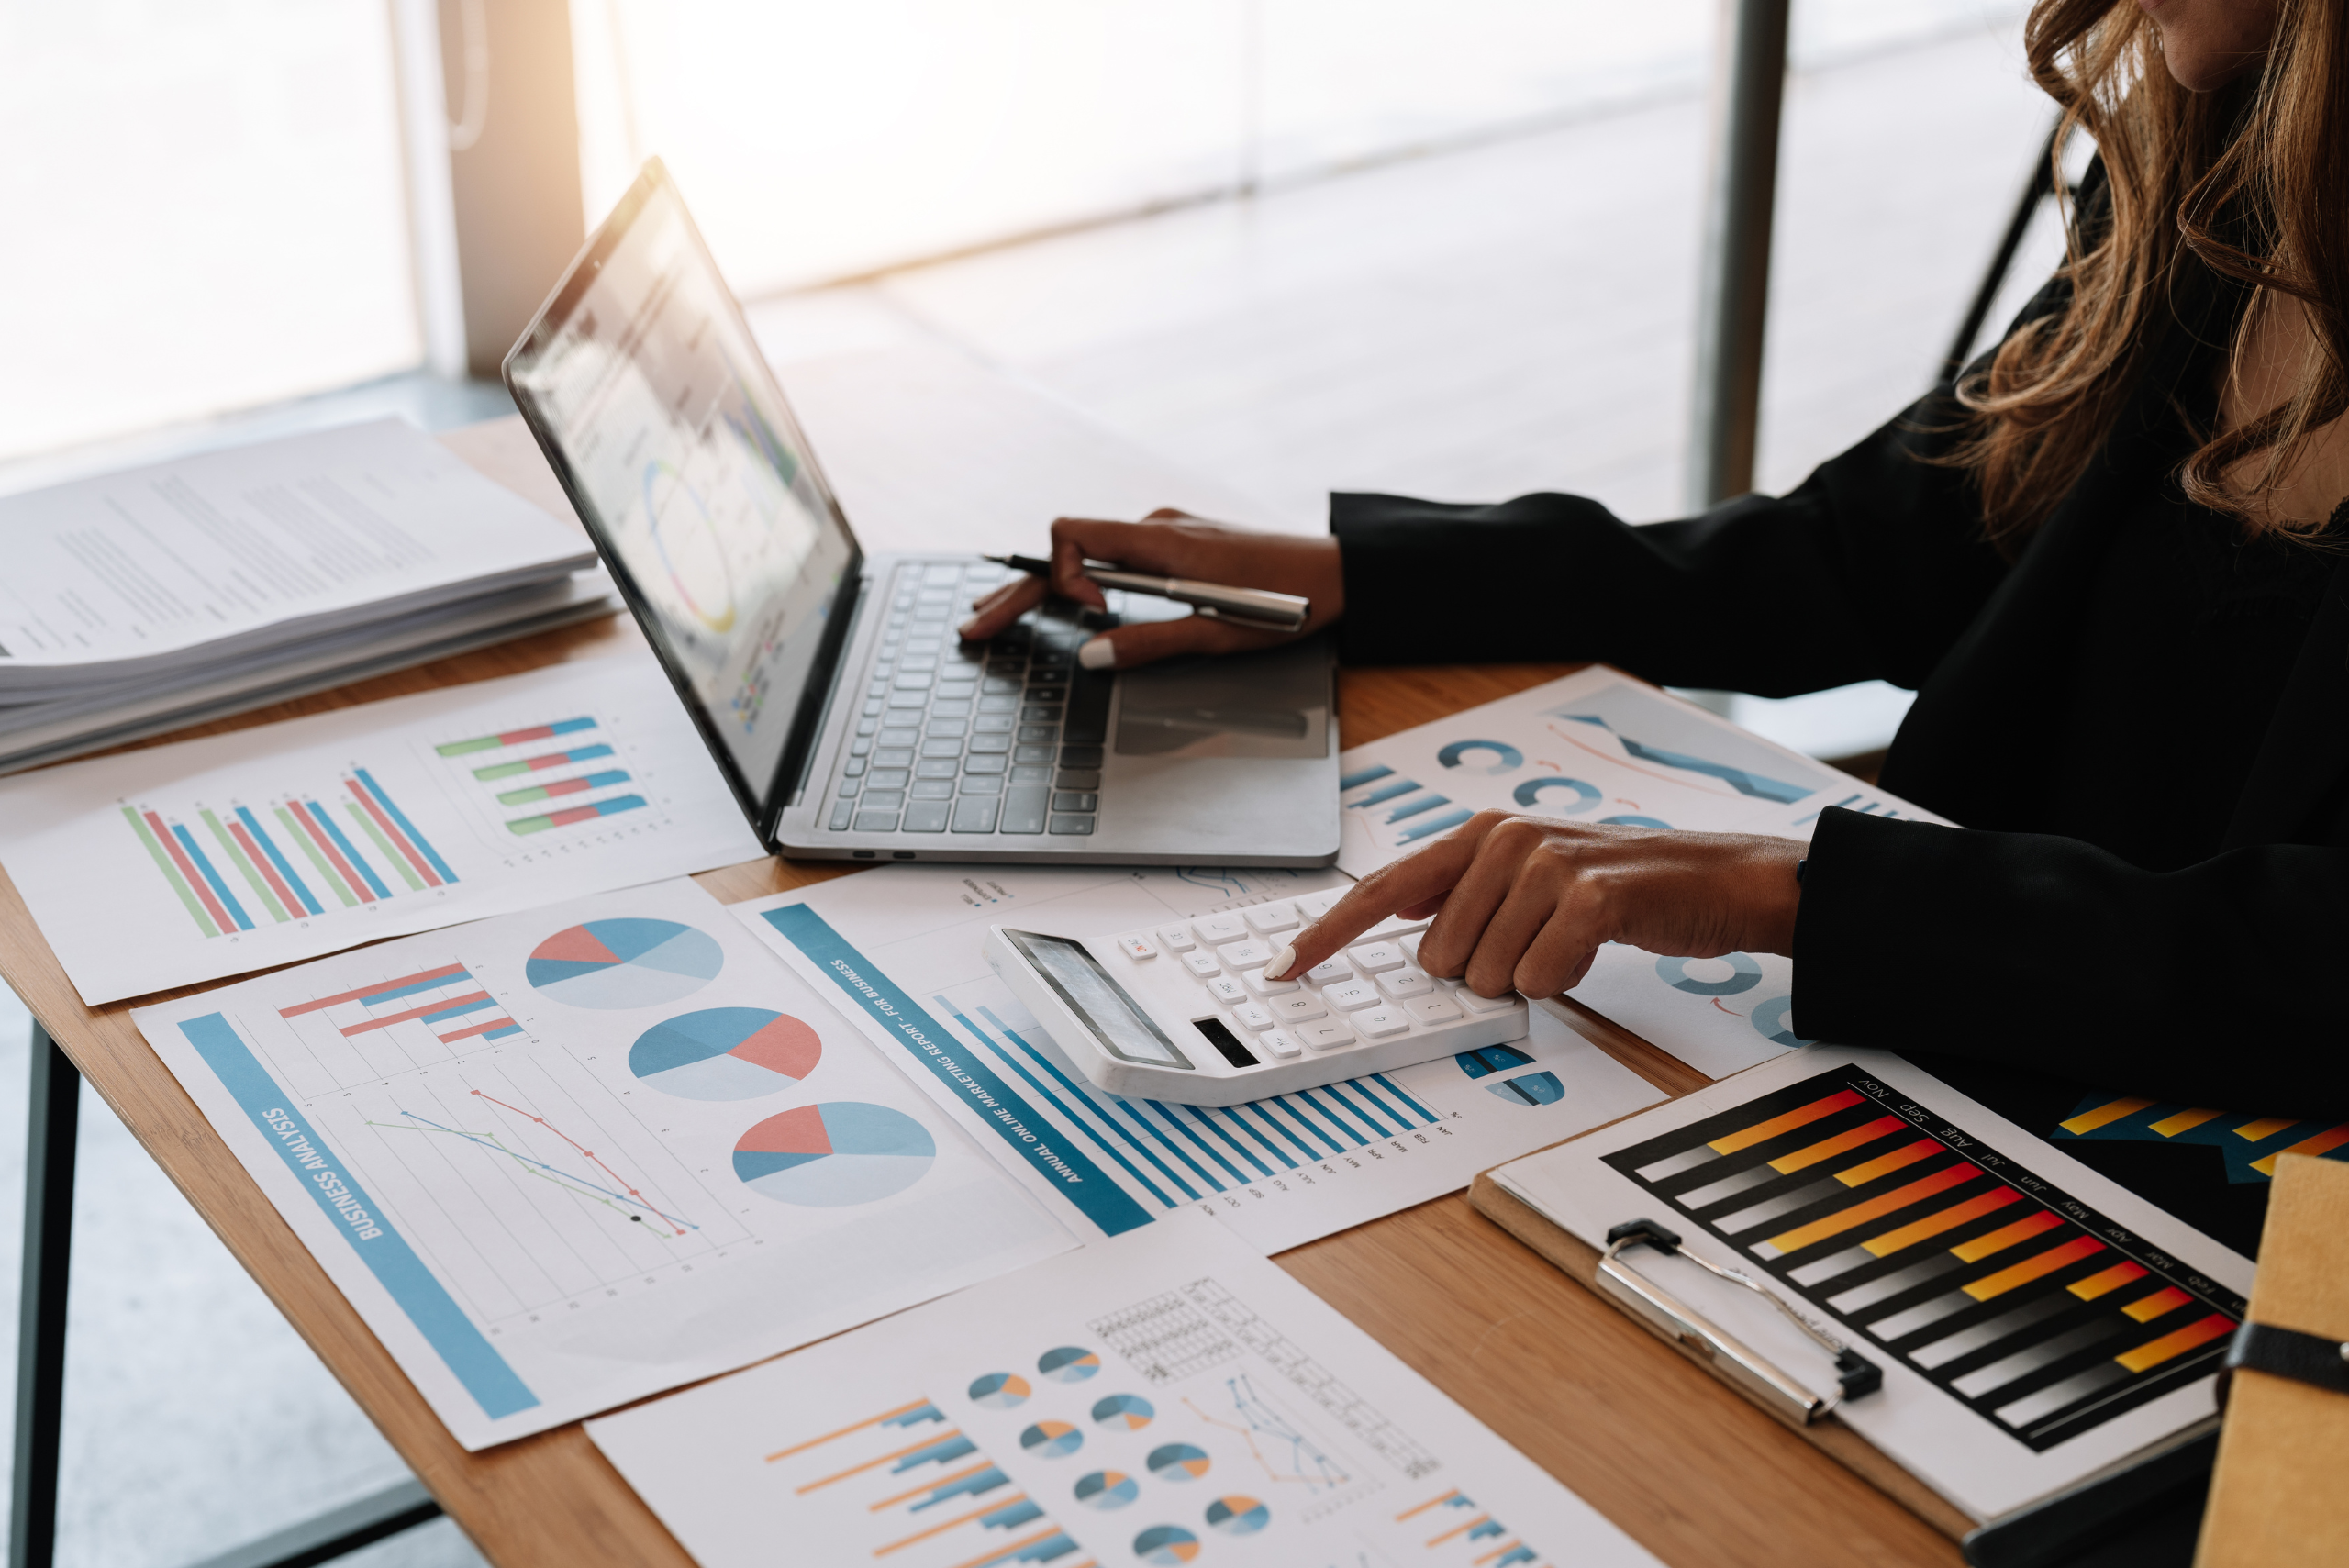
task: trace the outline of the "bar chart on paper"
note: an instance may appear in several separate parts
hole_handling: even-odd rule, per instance
[[[718,1383],[590,1424],[588,1433],[705,1568],[751,1568],[774,1562],[774,1541],[791,1540],[798,1561],[934,1568],[1043,1563],[1063,1568],[1136,1564],[1199,1568],[1624,1568],[1653,1560],[1219,1225],[1185,1214],[1158,1233],[1104,1242]],[[1091,1373],[1073,1385],[1058,1374],[1080,1364]]]
[[[440,690],[43,770],[0,781],[0,858],[86,1002],[98,1003],[308,958],[376,940],[681,875],[756,856],[759,845],[656,663],[613,658]]]
[[[264,923],[284,924],[459,882],[458,874],[369,768],[358,765],[340,775],[337,788],[267,796],[257,806],[237,801],[173,809],[144,802],[121,804],[120,816],[201,935],[207,938],[250,930]]]
[[[1843,1065],[1603,1157],[1605,1164],[1725,1242],[1820,1310],[1835,1315],[1998,1429],[2041,1452],[2211,1373],[2245,1307],[2242,1298],[2096,1210],[1936,1118],[1857,1067]]]
[[[647,808],[647,799],[634,790],[631,772],[618,763],[614,749],[596,717],[579,715],[484,735],[470,736],[435,745],[434,753],[451,764],[473,788],[475,804],[496,810],[504,831],[520,839]]]
[[[1230,1106],[1200,1106],[1104,1091],[1069,1066],[1037,1021],[985,964],[981,940],[985,921],[1018,921],[1023,929],[1094,933],[1239,907],[1292,892],[1297,873],[1187,869],[1062,873],[1003,867],[980,879],[909,866],[734,906],[737,916],[851,1014],[870,1040],[1081,1235],[1118,1236],[1186,1207],[1208,1210],[1270,1253],[1464,1186],[1480,1169],[1653,1102],[1655,1091],[1545,1014],[1505,1052],[1452,1057]]]

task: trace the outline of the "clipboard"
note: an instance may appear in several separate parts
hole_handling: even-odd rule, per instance
[[[1723,1357],[1715,1348],[1720,1341],[1739,1342],[1713,1325],[1690,1324],[1700,1332],[1684,1334],[1667,1326],[1663,1314],[1640,1310],[1627,1303],[1623,1283],[1602,1270],[1609,1255],[1560,1227],[1501,1187],[1487,1172],[1476,1176],[1468,1196],[1474,1207],[1581,1284],[1620,1307],[1685,1356],[1954,1540],[1976,1529],[1975,1522],[1847,1426],[1834,1418],[1826,1383],[1833,1362],[1823,1352],[1818,1368],[1772,1367],[1776,1379],[1826,1407],[1804,1411],[1799,1396],[1787,1393],[1763,1394],[1745,1356]],[[1621,1268],[1620,1251],[1612,1262]]]
[[[1672,1232],[1650,1219],[1631,1216],[1609,1231],[1607,1250],[1593,1247],[1505,1190],[1486,1172],[1477,1175],[1468,1194],[1472,1206],[1556,1267],[1621,1309],[1715,1377],[1961,1545],[1973,1568],[2057,1568],[2121,1518],[2170,1507],[2199,1493],[2208,1480],[2220,1440],[2216,1421],[2200,1423],[2110,1469],[1985,1526],[1976,1523],[1833,1414],[1842,1398],[1862,1396],[1876,1371],[1864,1356],[1827,1340],[1787,1304],[1749,1278],[1734,1281],[1760,1291],[1820,1344],[1820,1357],[1810,1366],[1774,1365],[1640,1275],[1625,1256],[1639,1247],[1657,1247]],[[1703,1260],[1684,1252],[1689,1261],[1720,1274]],[[2349,1213],[2349,1183],[2343,1183],[2343,1208]],[[2245,1556],[2226,1563],[2269,1560]]]

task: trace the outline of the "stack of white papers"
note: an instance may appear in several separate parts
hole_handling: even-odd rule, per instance
[[[195,456],[0,499],[0,771],[12,771],[601,613],[614,606],[584,535],[483,476],[411,426],[387,419]]]

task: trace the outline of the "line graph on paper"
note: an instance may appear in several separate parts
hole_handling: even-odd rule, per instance
[[[584,1072],[559,1058],[507,1058],[406,1075],[308,1106],[355,1164],[374,1195],[471,1307],[490,1323],[619,1286],[675,1264],[695,1262],[750,1237],[746,1227],[651,1129]]]
[[[1328,1452],[1296,1422],[1258,1391],[1249,1374],[1243,1373],[1223,1379],[1221,1396],[1204,1402],[1187,1395],[1183,1402],[1207,1425],[1234,1434],[1261,1470],[1265,1483],[1275,1487],[1295,1486],[1308,1496],[1323,1496],[1346,1486],[1353,1478],[1346,1465]]]
[[[1095,1319],[1089,1327],[1152,1382],[1161,1386],[1220,1367],[1251,1353],[1405,1475],[1414,1479],[1433,1473],[1441,1465],[1432,1453],[1397,1427],[1317,1360],[1213,1278],[1204,1278]]]
[[[304,1109],[348,1159],[369,1193],[472,1311],[489,1325],[572,1301],[602,1296],[751,1240],[734,1192],[722,1198],[622,1096],[566,1051],[534,1045],[527,1030],[462,963],[447,963],[282,1007],[255,1036],[280,1078],[300,1092]]]

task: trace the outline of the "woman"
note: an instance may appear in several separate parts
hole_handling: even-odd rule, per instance
[[[1350,662],[1606,659],[1661,682],[1784,695],[1879,677],[1920,691],[1882,771],[1884,784],[1965,828],[1826,811],[1811,841],[1648,831],[1489,813],[1363,883],[1297,942],[1284,971],[1311,965],[1389,912],[1439,910],[1420,959],[1486,995],[1569,988],[1609,939],[1678,956],[1765,950],[1796,957],[1795,1023],[1805,1036],[1970,1059],[2158,1097],[2292,1116],[2349,1111],[2349,999],[2333,981],[2349,932],[2349,3],[2320,0],[2040,0],[2026,24],[2031,69],[2100,154],[2080,195],[2068,261],[1996,351],[1780,498],[1745,496],[1687,522],[1631,528],[1587,499],[1544,494],[1483,507],[1338,495],[1329,539],[1262,538],[1188,520],[1056,523],[1053,591],[1098,603],[1079,560],[1307,594]],[[1261,646],[1271,638],[1195,618],[1118,628],[1084,648],[1090,667]],[[1026,578],[981,601],[965,636],[990,637],[1045,591]]]

